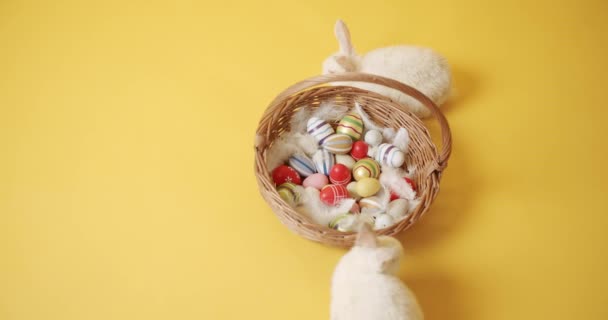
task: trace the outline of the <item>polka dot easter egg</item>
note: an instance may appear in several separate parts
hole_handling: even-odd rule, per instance
[[[296,170],[302,177],[307,177],[317,172],[314,163],[310,158],[305,155],[301,154],[296,154],[289,158],[288,162],[290,166]]]
[[[393,220],[392,216],[389,215],[384,213],[385,214],[380,214],[376,219],[374,225],[374,230],[377,230],[386,228],[394,224],[394,220]]]
[[[324,140],[335,133],[333,127],[324,120],[314,117],[313,117],[308,120],[307,125],[307,132],[314,137],[319,144],[323,144]]]
[[[353,113],[349,113],[342,118],[338,124],[336,130],[337,133],[344,134],[350,137],[353,141],[360,140],[363,130],[363,122],[361,117],[357,114]]]
[[[321,189],[320,196],[321,201],[327,205],[331,206],[335,205],[340,201],[344,199],[348,198],[348,191],[344,185],[327,185]]]
[[[377,161],[385,165],[396,168],[402,166],[405,160],[405,156],[403,152],[393,145],[388,143],[384,143],[379,146],[375,157]]]
[[[333,154],[326,150],[318,150],[313,156],[313,161],[317,171],[322,174],[329,176],[331,168],[335,165],[335,159]]]
[[[370,158],[364,158],[355,163],[353,170],[353,175],[354,179],[358,181],[364,178],[377,178],[380,174],[380,165],[374,160]]]
[[[349,136],[342,134],[334,134],[324,139],[321,145],[324,149],[332,153],[337,154],[347,154],[351,150],[352,146],[352,140]]]
[[[301,179],[299,175],[295,169],[286,165],[282,165],[273,170],[272,175],[273,180],[276,185],[280,185],[286,182],[291,182],[300,185],[301,183]]]
[[[296,204],[300,201],[300,194],[297,188],[298,188],[296,184],[290,182],[286,182],[277,187],[277,191],[282,199],[292,206]]]
[[[351,175],[350,171],[345,165],[339,164],[335,164],[332,168],[330,172],[329,178],[330,180],[333,184],[344,185],[348,184],[351,180]]]

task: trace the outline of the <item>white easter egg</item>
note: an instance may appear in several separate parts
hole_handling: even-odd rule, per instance
[[[352,170],[356,162],[350,155],[346,154],[336,154],[335,157],[336,163],[345,165],[348,169]]]
[[[365,134],[364,141],[371,146],[377,146],[381,143],[383,138],[381,132],[377,130],[370,130]]]
[[[390,215],[386,214],[381,214],[376,217],[374,226],[374,230],[377,230],[386,228],[394,224],[394,220],[393,219]]]

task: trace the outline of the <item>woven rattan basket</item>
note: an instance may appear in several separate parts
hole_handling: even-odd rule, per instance
[[[387,228],[376,231],[382,235],[395,235],[410,227],[427,211],[438,193],[441,175],[447,164],[451,151],[451,133],[445,117],[431,100],[416,89],[394,80],[374,75],[359,73],[345,73],[315,77],[299,82],[288,88],[273,100],[263,115],[257,130],[255,153],[255,172],[261,194],[282,223],[294,232],[308,239],[334,246],[351,247],[357,235],[351,232],[345,233],[315,223],[307,216],[300,214],[279,197],[266,164],[266,151],[281,133],[288,131],[292,115],[301,107],[316,108],[321,102],[329,101],[335,104],[352,107],[357,101],[373,121],[384,127],[407,128],[411,140],[405,164],[415,164],[414,179],[418,189],[418,196],[421,201],[419,206],[406,218]],[[440,153],[432,142],[429,132],[421,120],[406,110],[403,105],[378,94],[349,86],[330,86],[326,84],[341,81],[367,82],[381,85],[398,90],[414,98],[430,109],[433,115],[440,125],[442,138],[442,149]]]

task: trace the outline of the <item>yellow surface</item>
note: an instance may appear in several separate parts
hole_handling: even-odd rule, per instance
[[[321,61],[337,47],[331,31],[337,16],[349,22],[355,44],[360,51],[394,43],[415,43],[434,47],[448,58],[454,69],[456,96],[445,108],[454,133],[454,150],[440,196],[427,217],[402,239],[410,254],[401,274],[418,295],[429,319],[608,319],[608,224],[606,75],[608,71],[608,6],[606,1],[444,1],[249,2],[219,1],[6,1],[0,1],[0,319],[328,319],[330,273],[343,252],[303,240],[282,227],[258,194],[252,172],[254,131],[265,106],[284,87],[319,72]]]

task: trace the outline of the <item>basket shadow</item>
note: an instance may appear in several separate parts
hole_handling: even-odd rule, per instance
[[[472,308],[471,302],[466,300],[466,296],[471,296],[470,292],[472,288],[463,283],[458,282],[456,277],[436,270],[432,270],[432,272],[419,275],[404,276],[404,281],[409,288],[414,292],[423,311],[426,320],[441,320],[445,319],[458,320],[464,320],[472,318],[471,312]]]

